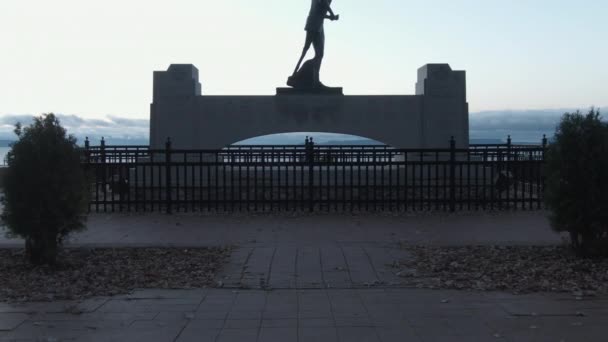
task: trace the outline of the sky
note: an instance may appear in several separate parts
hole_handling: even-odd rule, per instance
[[[192,63],[198,67],[204,95],[273,95],[277,86],[282,86],[297,62],[304,40],[304,27],[310,0],[172,0],[116,0],[94,1],[70,0],[0,0],[0,115],[17,115],[53,112],[89,119],[112,118],[148,119],[152,93],[152,71],[165,69],[172,63]],[[418,1],[396,0],[334,0],[333,9],[341,16],[339,22],[326,22],[326,51],[321,77],[325,84],[344,87],[345,94],[413,94],[417,68],[427,63],[449,63],[454,69],[467,71],[468,101],[472,112],[504,110],[528,110],[601,107],[608,105],[607,26],[608,0],[553,1],[543,0],[450,0]]]

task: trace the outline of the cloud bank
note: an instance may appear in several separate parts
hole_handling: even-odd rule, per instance
[[[500,139],[505,140],[510,134],[514,142],[540,142],[544,133],[551,138],[562,115],[567,112],[574,112],[578,109],[555,109],[551,110],[485,111],[470,114],[470,139]],[[81,141],[88,136],[92,143],[97,144],[101,137],[105,137],[109,144],[127,143],[146,144],[149,138],[149,119],[136,119],[112,116],[108,116],[102,119],[86,118],[76,115],[67,115],[57,114],[61,124]],[[1,115],[0,120],[0,139],[11,140],[15,139],[13,132],[15,122],[20,122],[25,125],[30,124],[32,120],[32,115]],[[266,143],[287,144],[297,143],[303,140],[307,133],[280,134],[265,138]],[[341,135],[322,133],[315,139],[328,140],[339,140]],[[341,137],[346,140],[352,140],[353,136]],[[589,109],[581,109],[584,114]],[[250,138],[247,142],[254,142]]]
[[[108,116],[103,119],[85,118],[75,115],[69,115],[57,114],[61,125],[66,128],[69,134],[74,134],[81,142],[87,136],[92,143],[98,143],[103,136],[109,143],[113,142],[116,143],[130,140],[138,143],[147,142],[149,134],[149,119],[136,119],[112,116]],[[33,119],[33,115],[4,115],[0,117],[0,139],[7,140],[13,140],[16,138],[13,132],[15,124],[19,122],[23,125],[28,125],[32,123]]]

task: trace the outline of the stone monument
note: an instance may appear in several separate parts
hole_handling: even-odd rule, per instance
[[[263,96],[215,96],[203,95],[197,68],[188,64],[170,65],[167,71],[154,72],[154,97],[151,105],[150,142],[152,149],[163,149],[166,138],[171,137],[175,149],[220,149],[232,144],[249,138],[276,133],[301,132],[327,132],[349,134],[370,138],[398,148],[448,148],[450,137],[455,137],[459,149],[468,147],[469,134],[468,109],[465,72],[452,70],[448,64],[427,64],[419,69],[415,95],[345,95],[333,93],[313,93],[302,92]]]
[[[237,142],[254,137],[278,133],[299,132],[327,132],[349,134],[373,139],[398,148],[446,148],[451,137],[455,137],[458,147],[467,147],[469,137],[465,71],[453,71],[448,64],[428,64],[419,69],[415,95],[344,96],[341,88],[326,87],[320,80],[319,73],[324,55],[325,45],[324,23],[326,19],[334,21],[340,19],[331,8],[331,0],[311,0],[311,7],[305,28],[306,38],[303,50],[293,73],[286,82],[292,88],[277,88],[277,96],[203,96],[197,68],[188,64],[174,64],[166,71],[154,72],[154,98],[151,107],[150,141],[152,149],[162,149],[167,138],[172,138],[174,149],[220,149]],[[311,45],[315,51],[315,56],[300,66]]]

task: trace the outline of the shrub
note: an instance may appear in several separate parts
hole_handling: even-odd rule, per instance
[[[579,253],[586,255],[608,255],[608,124],[602,121],[599,110],[591,109],[589,113],[584,115],[579,112],[565,114],[556,130],[554,142],[548,146],[546,172],[547,177],[546,190],[546,203],[551,212],[550,216],[552,227],[558,232],[569,232],[572,245]]]
[[[8,167],[5,180],[2,221],[8,228],[8,236],[16,236],[25,239],[26,253],[33,264],[54,264],[60,246],[63,240],[70,232],[84,228],[89,192],[86,177],[80,163],[81,153],[74,137],[68,135],[53,113],[34,118],[33,124],[23,129],[18,122],[14,131],[18,138],[7,156]]]

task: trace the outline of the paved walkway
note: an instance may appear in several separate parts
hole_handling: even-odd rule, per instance
[[[114,246],[198,246],[221,245],[258,246],[310,245],[315,246],[334,243],[392,243],[401,242],[413,244],[452,245],[516,244],[533,245],[560,243],[560,236],[551,231],[545,212],[533,211],[529,212],[504,212],[492,214],[482,212],[449,214],[440,213],[398,214],[368,214],[364,215],[287,213],[259,214],[234,213],[230,214],[180,214],[170,215],[155,213],[125,214],[94,214],[90,216],[86,230],[73,236],[70,241],[73,245]],[[8,240],[0,233],[0,247],[23,246],[20,240]]]
[[[228,287],[255,289],[273,289],[352,288],[391,287],[399,286],[401,282],[395,271],[391,266],[394,262],[407,259],[411,256],[405,251],[391,244],[357,243],[337,243],[318,246],[302,246],[292,245],[270,246],[256,246],[242,247],[235,249],[231,256],[230,261],[220,276],[223,286]]]
[[[608,313],[608,300],[578,301],[569,296],[535,294],[515,296],[498,293],[389,289],[325,290],[281,290],[271,291],[214,289],[210,290],[141,290],[129,296],[93,299],[78,303],[71,302],[33,303],[15,306],[0,303],[0,341],[181,341],[211,341],[216,342],[239,341],[311,341],[315,342],[336,341],[352,342],[453,341],[606,341]]]
[[[383,341],[606,341],[608,313],[608,298],[576,300],[572,295],[543,294],[515,295],[500,293],[409,289],[399,287],[399,280],[390,266],[393,261],[408,258],[408,254],[397,247],[401,244],[465,245],[475,244],[522,245],[560,244],[560,236],[551,232],[544,212],[519,212],[494,215],[483,213],[448,215],[395,216],[383,215],[227,215],[211,216],[191,214],[169,215],[91,215],[87,231],[71,237],[71,246],[189,246],[234,245],[235,249],[228,264],[218,278],[224,288],[191,290],[140,290],[130,295],[71,302],[0,304],[0,341],[254,341]],[[0,248],[21,247],[22,241],[1,238]]]
[[[555,244],[560,242],[560,237],[551,231],[544,212],[518,212],[491,214],[479,213],[395,215],[381,214],[376,215],[279,213],[271,214],[252,214],[240,213],[217,215],[185,214],[93,214],[89,219],[87,230],[72,237],[69,244],[76,246],[184,246],[232,245],[236,246],[229,262],[218,279],[224,287],[255,289],[287,289],[393,287],[399,286],[400,280],[390,265],[397,261],[409,258],[407,253],[399,248],[400,244],[468,245],[475,244]],[[0,246],[22,247],[22,241],[2,239]]]

